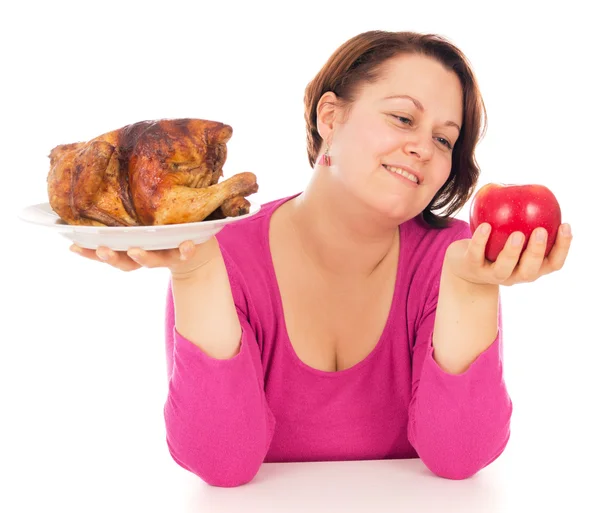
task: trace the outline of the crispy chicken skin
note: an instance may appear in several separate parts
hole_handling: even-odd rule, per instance
[[[50,169],[47,179],[49,201],[52,208],[63,221],[69,224],[100,226],[144,226],[196,222],[248,214],[250,203],[245,198],[259,190],[254,173],[243,172],[219,182],[227,154],[226,144],[232,136],[232,127],[222,123],[198,119],[163,119],[135,123],[101,135],[87,142],[80,142],[56,146],[50,153]]]

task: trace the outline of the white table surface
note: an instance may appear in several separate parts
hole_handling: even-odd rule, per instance
[[[510,472],[507,466],[497,462],[469,480],[453,481],[434,477],[419,460],[385,460],[375,461],[289,463],[264,464],[253,482],[234,489],[212,488],[189,478],[182,512],[205,511],[213,513],[246,512],[291,512],[315,513],[326,512],[363,513],[405,512],[476,513],[506,513],[545,511],[550,508],[576,512],[600,512],[600,505],[593,491],[584,485],[584,480],[575,483],[571,475],[562,477],[552,471],[527,477],[526,473]],[[576,472],[578,479],[584,476]]]
[[[598,470],[592,466],[584,469],[583,461],[551,458],[528,461],[526,455],[510,452],[470,479],[459,481],[441,479],[431,474],[420,460],[397,460],[263,464],[254,480],[247,484],[236,488],[211,487],[192,474],[177,466],[164,452],[149,451],[154,464],[149,466],[142,455],[139,466],[125,455],[108,468],[102,456],[97,456],[97,466],[88,460],[82,446],[81,462],[88,462],[80,468],[57,461],[56,471],[46,472],[22,461],[25,472],[5,474],[0,488],[0,511],[8,513],[51,511],[86,513],[101,512],[228,513],[232,512],[253,513],[336,513],[436,512],[445,513],[506,513],[559,511],[573,513],[598,513],[600,509],[597,493]]]

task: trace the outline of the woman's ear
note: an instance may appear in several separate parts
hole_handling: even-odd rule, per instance
[[[316,111],[317,121],[317,130],[323,141],[329,140],[334,127],[334,122],[336,117],[337,103],[337,97],[334,92],[328,91],[322,95],[318,103]]]

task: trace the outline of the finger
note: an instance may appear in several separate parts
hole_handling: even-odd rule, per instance
[[[544,260],[547,241],[547,231],[543,228],[536,228],[533,232],[529,240],[527,247],[521,256],[515,273],[517,282],[531,282],[537,279],[540,275],[540,271],[542,267]]]
[[[482,267],[485,263],[485,250],[491,231],[491,225],[488,223],[483,223],[477,227],[468,245],[466,257],[469,263],[477,267]]]
[[[99,246],[95,252],[100,261],[104,262],[118,269],[126,272],[139,269],[140,265],[128,257],[125,252],[111,250],[110,248]]]
[[[196,249],[196,245],[191,240],[187,240],[182,243],[179,247],[180,257],[181,260],[187,260],[194,256]]]
[[[127,251],[127,255],[134,261],[145,267],[151,268],[168,267],[174,263],[172,262],[184,260],[181,245],[179,248],[160,250],[144,250],[138,247],[131,248]],[[189,255],[189,247],[184,254]]]
[[[572,241],[572,235],[570,225],[566,223],[560,226],[560,228],[555,242],[546,260],[545,260],[541,270],[542,274],[547,274],[559,270],[564,266]]]
[[[163,266],[165,256],[162,250],[149,251],[136,247],[127,250],[126,255],[132,260],[137,263],[141,266],[149,268],[154,268]]]
[[[525,239],[524,234],[520,232],[513,232],[506,242],[504,247],[496,260],[491,266],[491,271],[493,278],[497,283],[501,283],[507,280],[513,273],[518,263],[521,252]]]
[[[95,250],[91,249],[83,248],[75,244],[73,244],[69,247],[70,251],[71,251],[85,258],[96,261],[102,262],[98,257]]]

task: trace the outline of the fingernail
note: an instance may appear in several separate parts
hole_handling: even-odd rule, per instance
[[[140,263],[139,261],[142,256],[142,251],[138,249],[133,249],[127,251],[128,256],[133,260],[138,263]]]
[[[100,250],[101,251],[96,251],[97,256],[102,260],[104,261],[108,261],[111,255],[111,253],[110,251]]]
[[[73,252],[79,254],[83,253],[82,252],[81,248],[75,245],[71,245],[69,249]]]
[[[516,233],[512,235],[511,240],[513,246],[517,246],[520,245],[523,239],[523,235],[520,233]]]
[[[482,235],[487,235],[490,231],[490,225],[486,224],[482,224],[480,230]]]
[[[562,234],[565,236],[571,236],[571,228],[569,224],[565,224],[562,228]]]
[[[180,260],[187,260],[192,253],[194,246],[194,245],[189,243],[185,243],[181,246],[180,255]]]
[[[545,231],[543,230],[537,230],[536,233],[536,241],[539,242],[543,242],[545,239]]]

